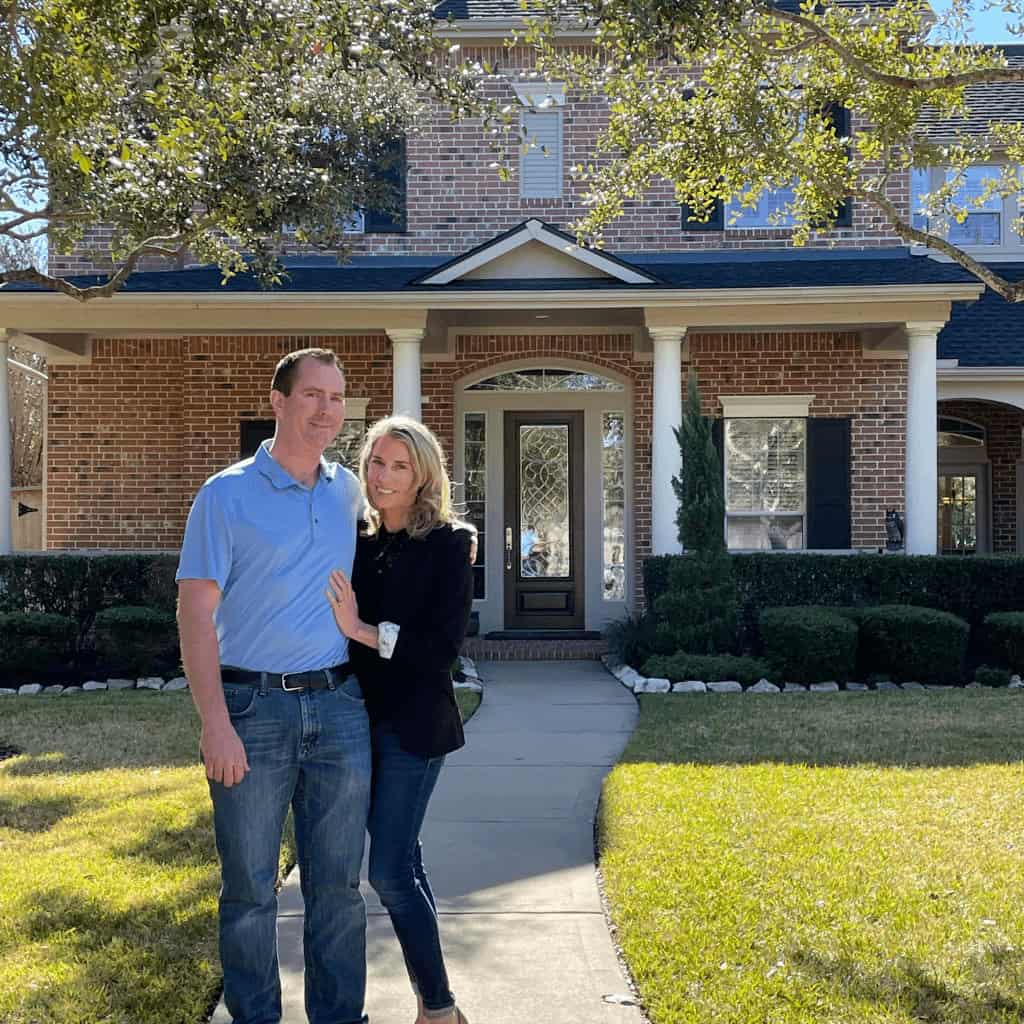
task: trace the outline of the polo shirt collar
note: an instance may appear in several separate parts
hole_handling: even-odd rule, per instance
[[[304,486],[287,472],[273,457],[269,451],[273,439],[267,439],[261,443],[255,454],[255,466],[276,488],[281,489]],[[329,462],[321,455],[320,462],[320,478],[329,483],[334,481],[337,470],[337,464]]]

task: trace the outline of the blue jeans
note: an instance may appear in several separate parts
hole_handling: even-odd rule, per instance
[[[454,1006],[455,1001],[449,987],[440,941],[435,901],[422,864],[419,836],[429,800],[444,762],[444,757],[427,758],[406,752],[401,746],[393,728],[385,722],[372,730],[373,766],[372,800],[368,827],[370,835],[369,880],[388,912],[401,947],[412,983],[421,996],[425,1009],[440,1014]]]
[[[277,899],[275,890],[283,825],[289,805],[293,811],[301,886],[305,902],[304,941],[306,1011],[310,1024],[359,1024],[364,1020],[366,915],[359,880],[369,802],[371,761],[368,719],[357,680],[352,675],[334,689],[293,692],[234,684],[223,685],[230,718],[245,747],[250,769],[240,784],[228,788],[211,781],[215,831],[222,873],[219,915],[225,1002],[235,1024],[278,1024],[282,1016],[277,945]]]

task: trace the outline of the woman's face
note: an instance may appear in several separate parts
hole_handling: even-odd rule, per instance
[[[382,514],[407,511],[413,506],[416,496],[415,474],[408,446],[402,441],[386,435],[377,440],[372,448],[366,471],[369,502]]]

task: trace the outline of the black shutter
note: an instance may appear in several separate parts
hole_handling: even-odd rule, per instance
[[[406,152],[405,139],[401,138],[393,141],[381,158],[381,176],[393,190],[394,199],[397,208],[385,210],[365,209],[364,214],[364,233],[400,233],[406,231]]]
[[[850,492],[851,460],[851,423],[850,419],[808,418],[807,423],[807,483],[806,548],[841,550],[851,548],[851,515]]]
[[[700,221],[693,218],[691,208],[685,204],[680,204],[681,216],[681,231],[724,231],[724,205],[720,199],[716,199],[707,220]]]
[[[832,122],[837,137],[850,137],[852,133],[850,111],[836,102],[825,107],[824,115]],[[853,201],[848,196],[838,207],[835,214],[834,227],[851,227],[853,220]],[[847,151],[849,156],[849,147]]]
[[[712,419],[711,434],[713,443],[718,453],[721,466],[724,475],[724,421],[721,417]]]
[[[263,420],[241,421],[240,426],[240,436],[239,459],[245,459],[254,455],[262,442],[274,436],[276,424],[276,420]]]

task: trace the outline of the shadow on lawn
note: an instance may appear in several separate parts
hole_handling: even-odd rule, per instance
[[[793,966],[830,986],[842,996],[853,1001],[871,1002],[884,1010],[898,1005],[908,1018],[926,1024],[982,1024],[997,1020],[1020,1020],[1024,1005],[1018,995],[1020,971],[1024,954],[1016,950],[1003,949],[975,958],[965,965],[971,987],[957,987],[929,972],[913,960],[899,958],[891,970],[865,971],[863,964],[851,959],[827,959],[812,951],[798,951],[792,955]]]
[[[27,833],[45,833],[63,819],[73,815],[80,801],[65,796],[61,797],[28,797],[18,800],[0,798],[0,829],[6,828]]]
[[[154,828],[143,838],[126,845],[114,847],[114,855],[132,859],[145,860],[164,867],[177,867],[200,866],[216,862],[217,856],[212,819],[212,806],[198,813],[190,825]]]
[[[25,989],[19,1009],[24,1020],[160,1020],[172,1024],[192,1024],[210,1006],[220,981],[216,950],[215,867],[210,868],[210,878],[196,880],[175,890],[173,898],[134,901],[131,907],[114,909],[102,899],[58,887],[41,888],[20,897],[30,909],[21,925],[25,939],[35,942],[43,958],[39,968],[46,979],[36,990]],[[46,969],[49,962],[59,968],[53,975]]]
[[[1008,691],[880,692],[824,694],[754,695],[642,696],[640,722],[620,761],[626,763],[737,765],[776,763],[823,767],[862,766],[938,768],[985,764],[1013,764],[1021,762],[1020,734],[1024,731],[1024,696]]]

